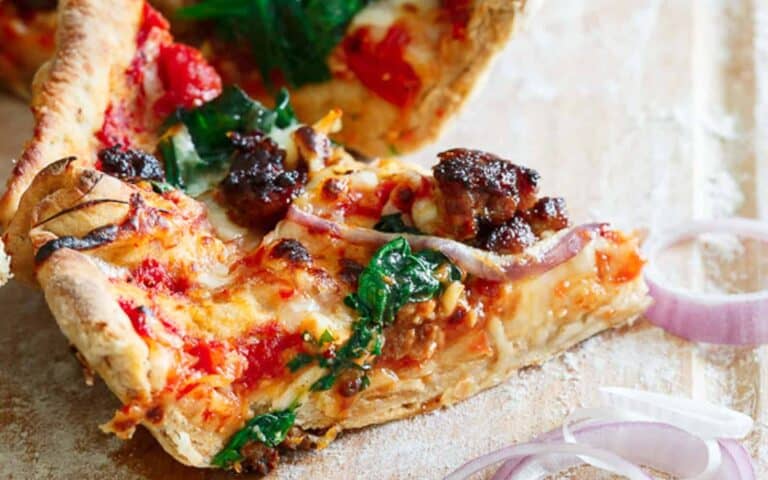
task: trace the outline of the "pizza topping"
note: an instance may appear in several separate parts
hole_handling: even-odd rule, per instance
[[[272,258],[282,258],[296,264],[307,263],[311,262],[311,256],[307,250],[301,242],[295,239],[289,239],[285,238],[279,240],[277,244],[272,248],[271,253]]]
[[[154,108],[159,115],[167,115],[179,107],[188,108],[194,108],[207,101],[211,100],[220,94],[222,89],[221,79],[216,71],[203,57],[197,49],[178,43],[173,43],[161,46],[159,55],[157,60],[159,75],[165,91],[164,95],[155,103]]]
[[[395,233],[404,233],[419,234],[423,233],[416,228],[408,225],[404,222],[402,213],[394,213],[396,214],[385,215],[374,225],[374,229],[382,232]]]
[[[231,207],[230,213],[235,221],[242,224],[263,229],[270,229],[277,221],[283,217],[292,200],[302,192],[307,178],[304,170],[285,170],[286,152],[271,139],[259,131],[247,134],[232,133],[231,140],[235,148],[229,172],[221,183],[222,196]]]
[[[103,123],[101,129],[96,134],[97,139],[104,145],[108,146],[121,145],[129,147],[131,143],[129,136],[130,131],[135,131],[134,126],[135,122],[131,113],[121,103],[116,104],[110,104],[105,111]]]
[[[139,149],[124,148],[120,145],[115,145],[98,152],[98,161],[97,168],[113,176],[126,180],[134,179],[157,180],[163,180],[165,175],[158,159],[152,155]]]
[[[503,253],[517,253],[521,252],[535,243],[537,239],[530,225],[526,222],[522,216],[518,214],[502,224],[485,228],[481,225],[477,237],[473,243],[476,247],[491,251]]]
[[[257,329],[251,338],[246,338],[238,347],[241,353],[248,361],[248,365],[242,375],[238,380],[239,384],[248,389],[256,387],[262,379],[279,377],[287,372],[286,365],[287,360],[285,356],[287,351],[297,349],[303,345],[303,338],[301,334],[284,332],[276,323],[270,323]]]
[[[544,232],[561,230],[569,225],[564,199],[547,197],[536,199],[539,175],[533,170],[518,166],[491,154],[475,150],[455,149],[439,154],[440,161],[434,168],[434,176],[440,191],[440,205],[445,214],[447,225],[443,226],[449,236],[483,249],[506,254],[520,253],[540,239]]]
[[[454,149],[439,154],[439,162],[433,169],[434,175],[443,197],[443,206],[446,213],[448,226],[453,238],[460,240],[467,240],[476,236],[480,229],[480,223],[484,221],[497,225],[511,219],[519,209],[524,210],[533,206],[538,186],[539,176],[537,172],[526,168],[517,166],[494,155],[476,150]]]
[[[145,2],[142,13],[142,19],[137,36],[137,46],[142,47],[149,37],[153,29],[157,28],[166,31],[170,30],[170,24],[163,16],[148,3]]]
[[[382,352],[383,358],[398,360],[407,358],[420,362],[431,358],[438,349],[442,347],[445,340],[443,329],[436,323],[437,315],[437,302],[433,300],[423,302],[408,304],[399,311],[393,324],[386,334],[386,342]]]
[[[347,26],[355,14],[368,4],[371,0],[310,0],[301,2],[236,0],[228,2],[217,0],[206,0],[179,10],[179,16],[192,20],[213,20],[223,39],[233,39],[232,43],[249,45],[264,81],[269,86],[282,79],[294,88],[310,83],[321,82],[332,78],[326,59],[343,37]]]
[[[534,206],[523,213],[525,219],[529,224],[534,233],[539,236],[546,231],[558,231],[567,227],[570,223],[567,212],[564,199],[560,197],[543,197],[538,200]]]
[[[430,300],[440,292],[445,281],[455,280],[461,277],[459,270],[441,253],[429,249],[414,253],[404,238],[396,238],[376,251],[367,267],[359,275],[357,291],[345,297],[345,304],[357,311],[359,317],[352,327],[352,334],[342,346],[332,344],[326,349],[315,355],[303,354],[294,366],[294,370],[314,361],[320,366],[327,369],[327,373],[311,386],[312,391],[329,390],[343,374],[348,382],[354,382],[356,391],[364,389],[369,381],[366,373],[372,366],[363,358],[380,356],[384,342],[383,330],[393,323],[398,312],[405,304]],[[360,371],[360,380],[345,374],[349,370]],[[344,389],[349,390],[349,384]]]
[[[287,100],[287,93],[283,92],[278,96],[277,106],[274,110],[270,110],[253,100],[237,87],[231,86],[226,88],[217,98],[197,108],[177,111],[167,122],[168,128],[158,147],[165,162],[166,178],[169,184],[183,189],[192,196],[196,196],[210,189],[225,177],[234,153],[238,148],[245,147],[232,142],[232,132],[244,133],[259,132],[268,135],[277,129],[291,128],[297,122]]]
[[[296,416],[294,408],[270,412],[255,416],[248,421],[243,429],[239,430],[229,441],[225,447],[212,459],[212,464],[227,469],[237,462],[241,462],[246,459],[244,453],[248,453],[248,450],[242,451],[247,444],[256,442],[272,449],[276,447],[285,439],[288,432],[295,422]],[[269,466],[269,462],[266,466],[257,458],[253,458],[249,463],[250,467]],[[251,450],[252,455],[261,452]]]
[[[139,285],[151,291],[161,291],[174,294],[179,293],[185,293],[190,287],[189,280],[183,277],[172,276],[165,267],[153,258],[148,258],[132,271],[131,278]]]
[[[375,42],[371,30],[367,27],[358,28],[344,39],[343,45],[346,61],[349,68],[367,88],[388,102],[401,108],[405,108],[411,105],[416,98],[421,89],[421,80],[413,68],[404,58],[405,49],[410,41],[410,37],[408,33],[401,25],[395,24],[388,29],[383,39]]]
[[[316,234],[326,234],[335,238],[339,238],[356,245],[383,245],[398,238],[405,238],[414,249],[431,249],[440,252],[453,261],[469,274],[492,281],[512,281],[549,271],[579,254],[596,235],[604,230],[605,224],[585,224],[573,228],[563,234],[543,239],[546,243],[536,252],[524,252],[512,255],[502,255],[482,250],[451,239],[427,235],[395,234],[380,232],[372,229],[342,224],[311,214],[292,206],[288,210],[286,219],[304,227]]]
[[[151,311],[145,306],[137,306],[129,300],[119,298],[118,303],[121,308],[128,317],[136,333],[143,337],[151,337],[147,324],[147,316],[151,315]]]
[[[467,38],[467,29],[472,11],[472,0],[441,0],[442,7],[444,8],[447,13],[452,25],[452,32],[453,38],[463,40]]]
[[[339,260],[339,278],[348,285],[356,289],[358,284],[358,279],[364,268],[364,267],[354,260],[343,258]]]

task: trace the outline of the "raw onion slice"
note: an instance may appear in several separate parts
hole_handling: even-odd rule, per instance
[[[710,463],[708,442],[684,430],[664,423],[650,422],[612,422],[578,427],[573,431],[578,445],[585,445],[613,453],[635,465],[643,465],[657,470],[666,472],[680,478],[695,478],[708,471]],[[559,456],[555,459],[551,454],[541,455],[506,462],[492,480],[512,478],[542,478],[572,467],[586,463],[601,469],[611,471],[610,466],[603,463],[601,459],[581,455]],[[541,477],[536,477],[533,472],[540,472]],[[562,437],[548,441],[562,441]],[[729,477],[719,477],[725,480]]]
[[[655,301],[646,313],[646,317],[654,324],[680,337],[695,341],[718,344],[749,345],[768,343],[768,291],[738,294],[716,294],[698,293],[685,289],[671,286],[663,280],[653,261],[655,255],[670,246],[704,233],[725,233],[768,241],[768,223],[740,218],[733,218],[691,223],[674,232],[649,241],[646,250],[650,263],[645,270],[645,277],[649,287],[649,292]]]
[[[506,447],[482,456],[463,465],[443,480],[463,480],[473,474],[481,471],[490,466],[505,460],[510,461],[523,460],[531,456],[544,454],[548,455],[573,456],[578,455],[593,458],[607,465],[611,465],[610,471],[616,474],[622,475],[632,480],[653,480],[638,467],[609,451],[585,445],[560,442],[532,442]]]
[[[752,418],[742,413],[724,407],[701,401],[633,389],[617,387],[601,387],[599,390],[605,403],[619,409],[623,409],[679,427],[704,438],[743,438],[750,432],[753,426]]]
[[[551,239],[543,240],[549,244],[534,253],[529,250],[517,255],[501,255],[471,247],[458,241],[432,236],[401,233],[387,233],[365,228],[341,224],[315,215],[291,205],[285,218],[316,233],[325,233],[354,244],[375,245],[382,245],[398,237],[404,237],[414,249],[433,249],[441,252],[467,272],[481,278],[496,281],[510,281],[544,273],[571,259],[583,250],[583,249],[605,225],[596,223],[581,225]]]
[[[579,409],[570,414],[562,427],[545,433],[528,443],[504,448],[467,463],[446,478],[450,480],[463,479],[496,463],[504,462],[491,480],[528,480],[541,479],[576,466],[586,464],[631,478],[636,475],[640,465],[670,474],[677,478],[696,480],[755,480],[755,475],[751,457],[743,447],[731,438],[722,438],[721,435],[741,438],[751,430],[752,420],[741,413],[704,402],[620,387],[608,387],[600,389],[607,406]],[[568,450],[567,445],[589,448],[582,450]],[[626,464],[633,465],[634,469],[626,470]],[[626,463],[616,462],[617,457]],[[652,478],[643,472],[644,478]]]

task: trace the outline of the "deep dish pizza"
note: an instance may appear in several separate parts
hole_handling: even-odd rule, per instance
[[[8,227],[4,236],[16,276],[39,285],[63,333],[124,404],[104,429],[128,438],[138,424],[147,427],[173,457],[187,465],[267,472],[287,450],[323,447],[343,430],[390,421],[449,405],[499,383],[523,366],[538,364],[598,332],[632,322],[648,305],[637,238],[601,224],[571,225],[563,198],[539,196],[539,173],[483,151],[455,149],[441,153],[430,173],[394,160],[359,161],[327,136],[341,127],[341,112],[334,110],[312,125],[299,123],[284,90],[268,109],[235,85],[224,86],[218,73],[198,51],[173,41],[164,18],[140,2],[124,1],[106,6],[96,1],[63,12],[60,36],[78,43],[71,56],[55,58],[36,98],[36,134],[18,164],[3,200]],[[74,36],[95,17],[107,37]],[[117,8],[138,20],[133,27],[109,15]],[[67,70],[88,69],[90,75],[72,79]]]
[[[435,137],[447,119],[457,111],[492,58],[507,39],[526,2],[522,0],[310,0],[302,1],[204,0],[198,1],[156,0],[151,2],[173,20],[174,28],[185,41],[199,48],[228,84],[239,84],[249,95],[269,105],[275,92],[283,85],[291,90],[294,106],[301,117],[314,122],[331,109],[340,107],[353,122],[333,139],[372,157],[411,150]],[[17,92],[26,90],[38,65],[53,54],[56,1],[13,0],[0,5],[0,40],[0,79]],[[62,1],[62,13],[79,8],[79,0]],[[113,9],[115,20],[131,23],[131,17]]]

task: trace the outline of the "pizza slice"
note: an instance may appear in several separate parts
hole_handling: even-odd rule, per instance
[[[25,93],[38,66],[54,52],[54,29],[58,20],[58,49],[36,80],[31,104],[38,129],[15,174],[24,177],[0,209],[0,222],[6,226],[21,192],[46,161],[26,157],[38,155],[50,160],[75,153],[66,149],[79,148],[98,131],[108,137],[111,128],[125,124],[134,130],[155,131],[156,109],[161,119],[178,106],[191,106],[216,90],[211,77],[198,68],[205,61],[211,64],[226,84],[237,84],[259,101],[270,105],[280,86],[287,86],[300,117],[314,122],[331,109],[341,108],[353,122],[333,139],[368,155],[389,155],[410,150],[434,138],[447,120],[459,108],[494,55],[504,43],[526,2],[487,0],[344,0],[296,2],[208,1],[155,0],[151,2],[174,20],[174,26],[184,40],[201,50],[204,56],[172,41],[169,22],[141,0],[62,0],[57,15],[55,1],[16,0],[0,4],[0,83]],[[145,102],[141,108],[123,106],[129,96]],[[59,137],[55,144],[45,143],[54,135]],[[71,123],[71,113],[77,113],[77,124]]]
[[[324,446],[341,431],[394,420],[452,404],[503,381],[521,367],[538,364],[602,330],[627,324],[637,318],[648,304],[636,238],[601,224],[571,225],[562,198],[539,196],[539,174],[488,153],[457,148],[441,154],[431,174],[391,159],[363,164],[325,135],[339,125],[338,111],[312,126],[299,124],[285,101],[270,111],[232,86],[201,106],[179,111],[168,120],[152,150],[114,145],[98,147],[96,163],[66,158],[44,168],[25,193],[7,235],[17,274],[37,280],[63,333],[124,404],[104,429],[128,438],[138,424],[147,427],[170,454],[187,465],[268,472],[286,451]]]
[[[60,34],[78,47],[51,63],[36,102],[37,127],[3,199],[8,228],[4,236],[17,278],[39,284],[63,333],[124,405],[104,428],[125,438],[143,424],[175,459],[192,466],[268,471],[285,451],[324,446],[341,431],[389,421],[452,404],[499,383],[523,366],[538,364],[599,331],[630,323],[648,304],[636,238],[600,224],[571,226],[562,198],[539,196],[539,174],[488,153],[460,148],[441,153],[431,174],[394,160],[359,161],[327,136],[341,128],[341,111],[334,110],[312,125],[298,123],[287,92],[281,91],[269,109],[235,86],[223,86],[219,74],[195,49],[174,42],[162,17],[139,1],[83,2],[61,17]],[[97,35],[77,35],[84,23],[97,29]],[[76,77],[61,72],[90,72]]]

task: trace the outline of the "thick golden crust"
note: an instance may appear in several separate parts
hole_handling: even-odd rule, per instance
[[[88,256],[72,250],[63,249],[56,252],[38,271],[38,278],[43,288],[46,300],[62,331],[83,356],[88,365],[96,371],[124,404],[150,397],[150,378],[152,366],[147,345],[134,330],[129,319],[120,307],[110,290],[108,278]],[[145,423],[165,449],[182,463],[195,466],[207,466],[207,460],[212,457],[221,446],[224,440],[193,425],[183,415],[171,408],[165,411],[163,424]]]
[[[34,81],[31,106],[35,121],[34,137],[28,142],[14,169],[5,193],[0,202],[0,225],[7,227],[16,210],[21,197],[37,173],[50,163],[65,157],[74,155],[80,158],[92,158],[96,146],[94,134],[102,125],[104,114],[109,101],[113,76],[122,75],[129,64],[135,51],[135,37],[143,3],[139,0],[118,0],[107,2],[96,0],[61,0],[55,57],[39,69]]]

